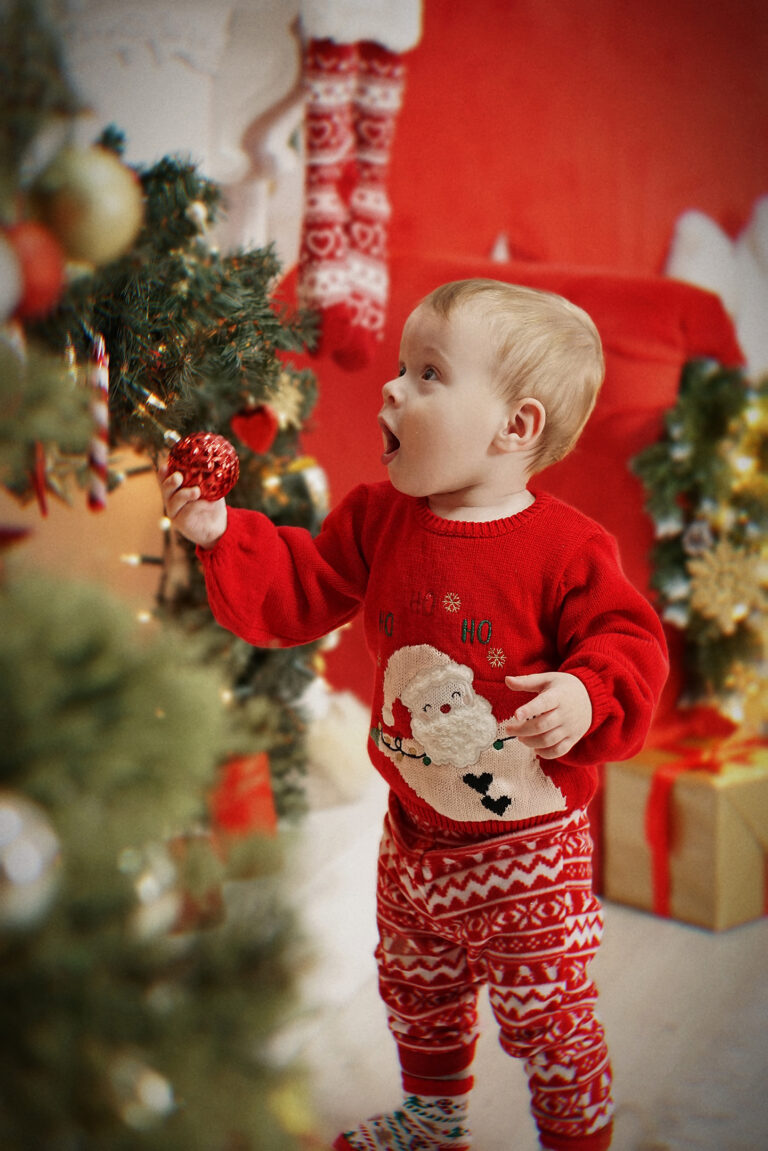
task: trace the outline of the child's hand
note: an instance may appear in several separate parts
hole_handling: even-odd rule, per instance
[[[205,548],[211,548],[223,534],[227,525],[227,509],[225,500],[208,501],[200,499],[200,489],[196,486],[187,488],[182,487],[183,477],[180,472],[173,472],[168,476],[165,462],[160,465],[158,472],[163,500],[167,516],[181,533],[194,543]]]
[[[579,678],[568,673],[554,672],[504,678],[506,685],[512,690],[538,693],[535,698],[520,706],[512,717],[504,726],[506,731],[542,758],[557,758],[566,754],[589,729],[592,721],[592,705],[587,689]]]

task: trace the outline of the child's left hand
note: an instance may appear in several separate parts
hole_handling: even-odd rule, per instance
[[[505,677],[505,684],[513,691],[537,692],[536,697],[518,708],[511,719],[504,724],[505,730],[544,759],[556,758],[565,755],[588,730],[592,721],[592,705],[587,689],[579,678],[568,673],[553,672]]]

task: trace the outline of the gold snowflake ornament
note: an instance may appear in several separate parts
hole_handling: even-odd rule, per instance
[[[302,391],[299,381],[288,372],[282,371],[276,383],[270,390],[269,401],[277,416],[281,430],[299,428],[301,424],[303,398]]]
[[[761,557],[744,549],[732,546],[727,540],[721,540],[711,550],[688,560],[687,566],[691,579],[690,607],[702,616],[715,622],[723,635],[733,635],[739,623],[754,611],[763,612],[768,605],[764,567]]]

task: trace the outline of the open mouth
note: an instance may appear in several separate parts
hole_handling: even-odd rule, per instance
[[[382,419],[379,419],[379,425],[382,433],[384,449],[381,459],[385,466],[390,463],[395,456],[400,447],[400,441],[394,433]]]

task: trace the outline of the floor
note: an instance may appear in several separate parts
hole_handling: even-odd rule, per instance
[[[600,1014],[608,1033],[614,1067],[616,1111],[613,1151],[763,1151],[768,1148],[768,918],[718,935],[613,904],[605,904],[606,937],[592,969],[601,992]],[[312,1075],[320,1138],[330,1143],[340,1130],[399,1101],[399,1074],[377,993],[372,952],[376,943],[373,910],[376,849],[386,800],[383,783],[371,771],[355,794],[340,801],[320,794],[291,851],[292,884],[315,959],[302,979],[302,1011],[276,1045],[278,1053],[305,1061]],[[538,1145],[527,1107],[527,1091],[521,1066],[508,1059],[497,1044],[488,1005],[483,1003],[484,1028],[476,1057],[471,1119],[477,1151],[536,1151]]]

